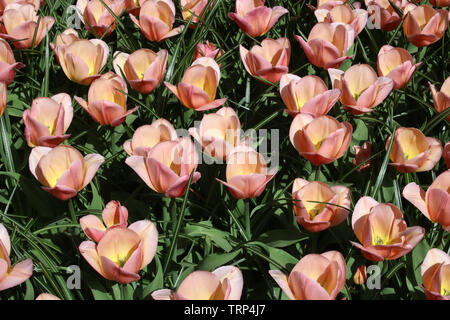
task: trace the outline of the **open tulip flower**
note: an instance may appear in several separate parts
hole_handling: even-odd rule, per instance
[[[14,55],[10,46],[6,40],[0,38],[0,82],[4,82],[8,86],[14,79],[16,74],[16,70],[24,67],[25,65],[20,62],[16,62]]]
[[[78,191],[82,190],[93,178],[99,167],[104,162],[104,158],[98,154],[89,154],[83,158],[82,154],[73,147],[66,145],[61,145],[54,148],[44,147],[34,147],[29,158],[29,168],[31,172],[39,182],[43,185],[42,188],[60,200],[66,200],[76,196]]]
[[[272,83],[278,82],[282,76],[288,72],[288,66],[290,61],[291,51],[290,41],[287,38],[271,39],[266,38],[261,42],[261,46],[257,45],[253,46],[250,52],[241,45],[240,48],[240,56],[246,70],[253,76],[262,78]]]
[[[450,6],[450,0],[430,0],[430,2],[433,6],[442,7],[446,7]]]
[[[216,60],[217,59],[224,53],[223,50],[219,49],[215,44],[208,41],[208,40],[204,43],[198,43],[194,54],[193,61],[201,57],[209,57]]]
[[[107,230],[97,244],[92,241],[85,241],[80,244],[79,249],[81,254],[92,267],[107,280],[112,280],[124,284],[130,283],[140,279],[138,272],[149,264],[153,259],[157,249],[158,239],[158,232],[155,225],[151,221],[145,220],[140,220],[130,225],[128,228],[120,227],[111,228]]]
[[[349,147],[351,141],[353,128],[351,124],[347,122],[340,123],[335,118],[326,115],[315,118],[309,114],[299,113],[294,119],[291,125],[289,134],[291,142],[300,155],[307,159],[313,164],[318,166],[323,164],[327,164],[333,162],[344,155]]]
[[[151,295],[154,300],[240,300],[243,287],[243,277],[242,273],[237,267],[231,266],[223,266],[216,269],[212,272],[204,271],[195,271],[189,274],[183,281],[176,292],[166,289],[154,291]]]
[[[0,0],[0,14],[2,14],[8,5],[13,4],[13,3],[21,5],[25,4],[29,4],[33,5],[36,12],[39,10],[41,4],[41,0]]]
[[[283,7],[279,6],[272,8],[264,7],[265,0],[236,0],[236,13],[231,12],[228,14],[229,18],[236,22],[241,31],[253,37],[261,36],[267,33],[273,26],[277,22],[279,18],[289,11]]]
[[[0,83],[0,117],[2,116],[5,110],[7,102],[7,87],[5,83],[1,82]]]
[[[396,29],[402,21],[402,17],[398,14],[388,0],[365,0],[366,7],[369,14],[369,19],[375,27],[387,32]],[[392,1],[399,7],[400,5],[398,1]]]
[[[140,12],[141,5],[148,0],[125,0],[124,2],[124,6],[127,12],[128,13],[138,17]]]
[[[419,172],[431,170],[441,158],[443,149],[441,143],[438,139],[430,137],[426,137],[421,131],[415,128],[407,128],[401,127],[396,130],[392,149],[390,155],[391,163],[400,173]],[[386,151],[388,148],[390,143],[391,135],[386,143]]]
[[[447,232],[450,232],[450,170],[447,170],[439,175],[429,187],[426,193],[420,186],[413,182],[409,183],[403,190],[403,196],[425,215],[430,221],[440,224]]]
[[[143,48],[131,54],[128,54],[120,52],[116,52],[114,62],[113,60],[114,69],[117,75],[121,76],[123,74],[132,88],[144,94],[147,94],[151,92],[159,85],[163,78],[165,73],[168,55],[167,50],[163,49],[156,53],[149,49]]]
[[[314,11],[318,9],[325,9],[330,10],[336,6],[344,4],[348,1],[347,0],[343,1],[339,0],[317,0],[317,5],[315,8],[314,6],[310,4],[306,4],[310,9]],[[356,8],[360,8],[360,3],[358,2],[354,2],[353,5]]]
[[[334,300],[345,284],[346,278],[346,265],[345,260],[341,253],[334,251],[329,251],[321,254],[309,254],[304,256],[294,267],[288,276],[277,270],[270,270],[269,273],[290,300]]]
[[[199,20],[208,4],[208,0],[180,0],[180,5],[182,9],[182,16],[183,18],[186,22],[191,21],[191,23],[197,23],[199,22]],[[195,26],[191,24],[190,26],[192,27]],[[211,2],[212,6],[213,2]]]
[[[148,40],[160,42],[177,35],[183,31],[184,25],[174,28],[173,29],[173,24],[175,21],[175,4],[170,0],[147,0],[141,4],[141,8],[139,14],[139,21],[137,18],[130,14],[130,18],[140,29],[143,34]]]
[[[356,203],[352,217],[352,224],[353,230],[357,238],[361,243],[350,242],[356,247],[360,249],[364,257],[373,261],[394,260],[407,254],[421,241],[425,233],[425,229],[418,226],[408,228],[403,218],[403,215],[399,208],[392,204],[388,203],[379,203],[374,199],[365,195]]]
[[[368,11],[359,8],[353,9],[347,4],[341,4],[335,6],[331,9],[319,8],[314,11],[314,13],[318,21],[318,22],[341,23],[352,26],[355,31],[356,35],[357,35],[363,30],[366,25],[368,17]]]
[[[68,138],[70,135],[65,133],[70,125],[73,117],[72,99],[67,93],[61,93],[49,98],[45,97],[41,97],[33,100],[31,108],[24,111],[22,116],[25,127],[25,137],[29,146],[33,147],[37,146],[54,147],[58,145]]]
[[[88,102],[79,97],[74,97],[77,102],[88,112],[95,121],[102,125],[118,126],[124,122],[127,116],[137,110],[137,107],[127,111],[126,100],[127,102],[127,87],[123,79],[119,76],[112,72],[108,72],[92,82],[88,94]]]
[[[98,37],[109,36],[115,28],[117,23],[116,18],[109,12],[108,7],[117,16],[119,16],[124,8],[124,0],[103,0],[103,4],[101,0],[78,0],[76,4],[77,12],[81,21],[83,21],[87,30],[91,33],[97,35]]]
[[[315,116],[320,116],[325,115],[328,113],[338,100],[341,94],[340,89],[335,89],[329,90],[323,80],[317,76],[309,75],[302,78],[293,74],[286,74],[281,77],[280,84],[280,93],[283,101],[287,108],[287,112],[294,117],[299,113],[306,113]]]
[[[355,153],[355,157],[352,161],[353,165],[357,166],[362,163],[366,162],[357,168],[358,171],[368,170],[371,166],[372,160],[365,162],[367,159],[371,157],[372,153],[371,152],[371,144],[369,141],[365,141],[362,146],[353,145],[353,149]]]
[[[433,84],[429,83],[429,85],[432,95],[434,106],[434,107],[438,112],[442,112],[448,108],[450,107],[450,77],[448,77],[444,82],[439,92]],[[450,121],[450,115],[446,118]]]
[[[14,46],[19,49],[28,49],[38,45],[52,27],[55,21],[54,17],[47,16],[39,18],[33,5],[29,4],[19,4],[13,3],[6,7],[1,20],[3,23],[3,29],[0,35],[4,39],[13,41]],[[39,24],[37,23],[40,18]]]
[[[439,41],[443,36],[448,26],[449,15],[447,11],[442,9],[436,10],[427,5],[421,5],[409,11],[404,20],[403,29],[408,41],[418,47],[424,47]]]
[[[199,127],[200,128],[190,128],[189,131],[192,136],[199,142],[205,152],[211,156],[211,157],[224,160],[227,156],[240,142],[241,125],[238,116],[232,108],[228,107],[224,107],[215,113],[204,115]]]
[[[27,259],[16,264],[12,267],[10,258],[11,248],[11,244],[9,234],[4,225],[0,223],[0,291],[2,291],[21,284],[30,278],[32,274],[33,270],[33,263],[31,259]]]
[[[128,224],[127,222],[128,216],[128,212],[127,208],[121,205],[119,201],[112,200],[108,203],[105,208],[102,212],[102,217],[103,223],[96,215],[88,215],[83,217],[79,220],[81,228],[88,238],[98,243],[104,235],[107,230],[111,228],[118,227],[126,228]]]
[[[340,100],[346,110],[348,110],[355,115],[372,112],[374,108],[382,102],[389,94],[391,92],[395,82],[389,77],[378,77],[374,69],[366,64],[357,64],[352,66],[344,72],[344,71],[337,69],[328,69],[333,88],[339,88],[342,92]]]
[[[221,75],[219,66],[214,59],[207,57],[202,57],[195,60],[190,67],[186,70],[180,83],[176,86],[164,81],[165,86],[179,99],[182,104],[188,108],[198,111],[203,111],[216,108],[222,105],[226,102],[227,98],[219,99],[215,99],[217,89]]]
[[[309,182],[298,177],[294,182],[292,190],[293,202],[293,206],[296,217],[296,221],[309,231],[314,232],[318,232],[337,225],[343,222],[348,217],[350,206],[350,190],[342,186],[335,186],[331,187],[324,183],[317,181]]]
[[[421,266],[421,272],[423,284],[422,287],[426,295],[428,300],[450,300],[450,256],[440,249],[432,248],[428,252]]]

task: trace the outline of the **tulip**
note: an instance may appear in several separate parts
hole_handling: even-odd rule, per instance
[[[226,182],[216,179],[218,181],[228,187],[229,190],[232,196],[238,199],[244,199],[258,197],[264,190],[268,182],[273,179],[278,169],[274,168],[269,171],[264,157],[246,144],[242,144],[233,149],[227,156],[226,177]]]
[[[296,217],[296,221],[309,231],[314,232],[318,232],[341,223],[347,218],[350,207],[350,190],[342,186],[335,186],[331,187],[324,183],[319,181],[309,182],[298,177],[294,182],[292,190],[293,202],[293,206]]]
[[[335,89],[329,90],[323,80],[317,76],[309,75],[301,78],[293,74],[284,74],[280,80],[280,93],[283,101],[287,108],[285,111],[294,117],[299,113],[306,113],[316,117],[324,115],[328,113],[338,100],[341,94],[340,89]]]
[[[289,134],[290,140],[294,147],[299,153],[313,164],[316,165],[328,164],[343,156],[346,152],[351,142],[353,128],[351,124],[347,122],[340,123],[334,118],[330,116],[322,116],[315,118],[308,114],[300,113],[294,119],[291,125]]]
[[[92,180],[100,165],[104,162],[104,158],[98,154],[89,154],[83,158],[82,154],[73,147],[66,145],[61,145],[54,148],[44,147],[34,147],[29,158],[29,168],[31,172],[40,183],[43,184],[42,188],[60,200],[66,200],[72,198]]]
[[[367,159],[371,157],[371,144],[369,141],[365,141],[362,146],[353,146],[353,149],[355,153],[355,157],[352,161],[353,165],[358,166],[357,170],[360,171],[366,170],[370,168],[371,166],[372,160],[370,160],[366,162]],[[360,166],[361,163],[365,163],[361,165]]]
[[[431,221],[440,224],[448,232],[450,232],[450,171],[448,170],[438,176],[430,186],[426,192],[418,185],[413,182],[409,183],[404,189],[402,195],[419,210]]]
[[[433,84],[429,83],[429,86],[432,93],[433,103],[434,103],[434,107],[438,112],[442,112],[448,108],[450,107],[450,77],[448,77],[444,82],[442,86],[440,91],[437,91],[437,90]],[[450,122],[450,115],[446,117]]]
[[[441,143],[439,140],[431,137],[425,137],[421,131],[415,128],[407,128],[401,127],[396,130],[392,149],[390,154],[391,164],[393,166],[401,173],[417,172],[428,171],[432,169],[440,159],[443,151]],[[391,135],[386,143],[386,150],[388,149],[391,139]]]
[[[0,82],[0,117],[2,116],[6,108],[7,98],[7,87],[5,83],[4,82]]]
[[[423,283],[422,287],[428,300],[450,300],[450,256],[440,249],[432,248],[428,252],[421,266],[421,272]]]
[[[198,111],[203,111],[219,107],[225,103],[227,98],[215,100],[216,93],[221,74],[219,66],[214,59],[207,57],[201,57],[193,62],[193,64],[186,70],[180,83],[176,86],[164,81],[165,86],[179,99],[182,104],[188,108]]]
[[[42,293],[34,300],[61,300],[61,299],[51,294],[47,293]]]
[[[198,165],[199,159],[193,143],[189,137],[184,137],[176,141],[164,141],[159,143],[150,149],[146,155],[134,155],[126,159],[126,164],[132,168],[139,176],[151,189],[168,197],[179,197],[185,194],[191,173],[193,171],[192,184],[202,177],[200,173],[195,171]]]
[[[231,266],[224,266],[216,269],[212,272],[202,271],[195,271],[189,274],[183,281],[176,292],[166,289],[154,291],[151,295],[154,300],[240,300],[243,287],[243,277],[242,273],[237,267]]]
[[[102,212],[102,217],[103,223],[96,215],[88,215],[81,218],[79,222],[82,229],[88,238],[98,243],[104,235],[107,230],[111,228],[118,227],[126,228],[128,224],[127,222],[128,216],[128,212],[127,208],[121,205],[119,201],[112,200],[108,203],[105,208]]]
[[[141,48],[130,55],[125,53],[119,52],[114,53],[116,57],[113,62],[115,73],[120,76],[123,74],[132,88],[144,94],[147,94],[151,92],[159,85],[163,78],[165,73],[168,55],[168,51],[163,49],[156,53],[149,49]]]
[[[27,4],[20,5],[15,3],[7,6],[1,18],[4,26],[3,31],[0,35],[4,39],[13,41],[14,46],[19,49],[28,49],[38,45],[52,27],[55,21],[54,17],[46,16],[40,18],[39,25],[38,22],[39,18],[33,5]]]
[[[430,0],[430,2],[433,6],[438,7],[446,7],[450,6],[450,0]]]
[[[232,108],[228,107],[223,107],[216,113],[212,113],[204,115],[199,127],[200,128],[190,128],[189,131],[193,138],[199,142],[205,152],[211,156],[211,157],[224,160],[228,155],[240,142],[241,125],[238,116]]]
[[[161,42],[173,36],[180,34],[184,30],[184,25],[174,28],[173,29],[173,24],[175,21],[175,4],[170,0],[147,0],[141,4],[141,7],[138,20],[132,15],[130,15],[130,19],[138,26],[143,34],[148,40]]]
[[[95,121],[102,125],[110,125],[114,127],[123,123],[128,115],[137,110],[137,107],[127,111],[126,101],[127,99],[127,86],[122,78],[112,72],[108,72],[92,82],[88,94],[88,102],[79,97],[74,97],[77,102],[88,112]]]
[[[348,1],[347,0],[343,1],[339,0],[317,0],[317,7],[315,7],[310,4],[306,4],[310,9],[314,11],[318,9],[325,9],[330,10],[336,6],[344,4]],[[354,2],[353,5],[356,8],[360,8],[360,3],[358,2]]]
[[[228,14],[229,18],[236,22],[241,30],[243,32],[253,37],[261,36],[267,33],[273,26],[277,22],[279,18],[289,11],[283,7],[279,6],[272,8],[264,7],[265,0],[236,0],[236,12]]]
[[[135,16],[139,16],[140,10],[141,7],[144,2],[148,0],[125,0],[124,3],[125,8],[127,12],[127,13],[131,14]]]
[[[119,16],[124,8],[124,0],[103,0],[103,4],[101,0],[77,0],[76,6],[79,17],[84,23],[87,30],[98,37],[109,36],[115,28],[117,24],[116,18],[111,14],[109,10],[113,12],[115,16]]]
[[[208,40],[204,43],[198,43],[194,54],[193,61],[201,57],[209,57],[216,60],[217,59],[223,54],[223,50],[219,49],[215,44],[208,41]]]
[[[291,50],[290,41],[286,38],[280,38],[278,39],[265,39],[261,42],[261,46],[256,45],[249,51],[241,45],[240,48],[240,56],[246,70],[253,76],[262,78],[272,83],[278,82],[282,76],[288,72],[288,67],[290,60]]]
[[[27,142],[30,147],[40,146],[51,147],[51,148],[55,147],[71,136],[68,134],[64,134],[70,125],[73,117],[72,99],[67,93],[61,93],[49,98],[45,97],[41,97],[33,100],[31,108],[24,111],[22,116],[25,127],[25,137]]]
[[[128,140],[124,143],[123,147],[126,153],[131,156],[135,155],[138,156],[144,156],[156,145],[161,142],[166,141],[177,141],[178,137],[177,133],[175,129],[170,122],[162,118],[160,118],[152,123],[151,125],[144,125],[138,128],[133,135],[132,139]]]
[[[351,241],[352,245],[360,249],[364,257],[373,261],[393,260],[408,254],[422,239],[425,232],[424,228],[417,226],[408,228],[403,218],[403,215],[399,208],[392,204],[388,203],[379,203],[371,197],[364,196],[356,203],[352,217],[352,225],[354,233],[361,244],[359,244]]]
[[[319,22],[337,23],[341,23],[352,26],[355,31],[356,35],[357,35],[363,30],[366,25],[368,17],[368,12],[365,10],[357,8],[358,9],[353,9],[347,4],[341,4],[337,5],[330,9],[323,8],[319,8],[313,12]]]
[[[387,32],[396,29],[403,19],[398,14],[388,0],[365,0],[366,7],[369,14],[369,21],[377,28]],[[397,0],[393,2],[398,6],[400,5]]]
[[[98,243],[90,241],[85,241],[80,244],[79,249],[81,254],[92,267],[107,280],[112,280],[124,284],[130,283],[140,279],[138,272],[147,266],[152,260],[157,250],[158,238],[158,233],[156,227],[151,221],[145,220],[141,220],[131,224],[128,228],[118,227],[108,229]]]
[[[365,283],[367,279],[367,269],[365,265],[360,265],[355,272],[353,279],[354,283],[358,285],[361,285]]]
[[[198,23],[205,9],[208,4],[208,0],[180,0],[180,5],[182,9],[182,16],[185,21],[191,21],[191,23]],[[189,26],[193,27],[193,24]],[[213,3],[212,1],[211,6]]]
[[[30,278],[32,274],[33,270],[33,263],[31,259],[27,259],[16,264],[12,267],[10,259],[11,247],[9,234],[4,225],[0,223],[0,291],[2,291],[21,284]]]
[[[11,4],[20,4],[18,5],[28,4],[33,5],[36,12],[39,10],[41,4],[41,0],[0,0],[0,13],[3,13],[7,6]]]
[[[344,72],[344,71],[337,69],[330,69],[328,70],[333,87],[341,89],[342,93],[340,100],[346,110],[348,110],[355,115],[372,112],[374,107],[380,104],[390,93],[394,85],[394,81],[390,78],[386,77],[377,77],[377,75],[373,68],[366,64],[358,64],[352,66]]]
[[[341,253],[334,251],[330,251],[320,254],[309,254],[304,256],[294,267],[288,276],[277,270],[270,270],[269,273],[288,297],[292,300],[334,300],[345,284],[346,278],[346,265],[345,260]]]
[[[449,168],[450,170],[450,141],[446,143],[444,147],[443,154],[444,160],[446,164],[448,170]]]
[[[22,62],[16,62],[14,55],[8,42],[1,38],[0,39],[0,82],[4,82],[8,86],[14,79],[16,74],[16,70],[21,68],[25,66]]]
[[[447,28],[449,15],[447,11],[442,9],[436,10],[427,5],[421,5],[408,12],[404,20],[403,27],[407,40],[417,47],[424,47],[439,41],[443,36]]]

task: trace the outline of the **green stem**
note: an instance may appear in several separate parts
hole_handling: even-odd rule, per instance
[[[73,203],[73,199],[69,199],[68,204],[70,214],[72,222],[74,223],[72,224],[78,224],[77,218],[76,217]]]
[[[318,181],[320,174],[320,166],[316,166],[314,176],[314,181]]]
[[[249,201],[247,198],[245,201],[244,199],[245,205],[245,213],[244,211],[245,219],[245,231],[248,239],[251,239],[251,235],[250,218],[250,214]]]

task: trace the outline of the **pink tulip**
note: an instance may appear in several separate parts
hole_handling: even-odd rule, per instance
[[[384,101],[391,91],[394,85],[394,81],[390,78],[386,77],[378,77],[373,68],[366,64],[358,64],[352,66],[344,72],[344,71],[337,69],[330,69],[328,70],[333,87],[341,89],[342,93],[340,100],[346,110],[348,110],[355,115],[372,112],[374,107],[375,107]]]
[[[357,171],[361,171],[369,169],[371,166],[372,160],[365,162],[367,160],[367,159],[371,157],[371,144],[369,141],[365,141],[362,146],[353,145],[353,149],[355,153],[355,157],[352,161],[353,165],[357,166],[362,163],[366,162],[357,168]]]
[[[61,300],[61,299],[51,294],[47,293],[41,293],[35,300],[39,301],[40,300]]]
[[[438,176],[430,186],[426,192],[418,185],[413,182],[409,183],[403,190],[403,196],[425,215],[431,222],[439,223],[446,231],[450,232],[450,170],[447,170]]]
[[[107,280],[112,280],[124,284],[130,283],[140,279],[138,272],[144,268],[152,261],[157,249],[158,239],[158,232],[155,225],[151,221],[145,220],[141,220],[131,224],[128,228],[120,227],[112,228],[108,229],[98,243],[90,241],[85,241],[80,244],[79,249],[81,254],[92,267]]]
[[[216,60],[217,59],[224,53],[224,51],[216,46],[215,44],[208,41],[208,40],[204,43],[198,43],[194,54],[193,61],[194,61],[199,58],[204,57],[208,57]]]
[[[341,23],[352,26],[355,31],[356,35],[357,35],[363,30],[366,25],[368,17],[368,13],[366,10],[358,8],[353,10],[348,4],[341,4],[337,5],[330,9],[323,8],[319,8],[313,12],[319,22],[337,23]]]
[[[183,19],[187,22],[191,21],[191,23],[197,23],[198,23],[202,15],[208,4],[208,0],[180,0],[180,5],[182,9],[182,15]],[[213,0],[210,5],[212,6],[214,0]],[[194,26],[191,24],[190,27]]]
[[[353,44],[355,36],[355,30],[350,25],[346,25],[339,23],[334,23],[320,22],[313,27],[306,42],[302,37],[296,35],[295,37],[302,47],[309,61],[314,65],[326,69],[339,67],[343,61],[351,58],[350,56],[346,56],[347,51]]]
[[[401,23],[402,19],[388,0],[365,0],[366,7],[369,14],[369,19],[375,27],[380,29],[386,32],[391,31],[397,28],[400,23]],[[393,1],[393,3],[400,7],[399,1]]]
[[[191,173],[194,171],[192,179],[192,184],[201,178],[201,174],[195,171],[199,161],[197,152],[193,143],[189,137],[184,137],[176,141],[164,141],[159,143],[150,149],[146,155],[134,155],[126,159],[126,164],[132,168],[139,176],[151,189],[168,197],[179,197],[185,194]]]
[[[444,147],[443,154],[444,160],[446,164],[448,170],[449,168],[450,170],[450,141],[446,143]]]
[[[303,257],[294,267],[288,276],[277,270],[270,270],[269,273],[287,296],[292,300],[334,300],[345,284],[346,278],[346,265],[345,260],[341,253],[334,251],[330,251],[320,254],[309,254]]]
[[[448,77],[444,82],[439,92],[437,90],[433,84],[429,83],[429,85],[432,95],[434,106],[434,107],[438,112],[442,112],[448,108],[450,107],[450,77]],[[446,118],[450,121],[450,115]]]
[[[396,130],[392,149],[390,155],[391,163],[400,173],[419,172],[432,170],[441,157],[443,149],[440,140],[430,137],[425,137],[421,131],[415,128],[407,128],[401,127]],[[388,148],[390,143],[391,135],[386,143],[386,151]]]
[[[313,75],[309,75],[301,78],[293,74],[284,74],[280,80],[280,93],[283,101],[287,108],[285,111],[294,117],[299,113],[306,113],[316,117],[324,115],[328,113],[338,100],[341,94],[340,89],[335,89],[329,90],[322,79]]]
[[[240,300],[243,287],[243,277],[242,273],[237,267],[231,266],[224,266],[218,268],[212,272],[202,271],[195,271],[189,274],[183,281],[176,292],[166,289],[154,291],[151,295],[154,300]]]
[[[290,140],[294,147],[299,153],[313,164],[316,165],[328,164],[343,156],[346,152],[351,142],[353,128],[349,122],[340,123],[334,118],[330,116],[322,116],[315,118],[308,114],[300,113],[294,119],[290,128]]]
[[[13,4],[20,4],[18,5],[28,4],[33,5],[36,12],[39,10],[41,4],[41,0],[0,0],[0,13],[2,14],[8,5]]]
[[[16,74],[16,70],[24,67],[25,65],[20,62],[16,62],[14,55],[8,42],[1,38],[0,39],[0,82],[4,82],[8,86],[14,79]]]
[[[229,18],[236,22],[241,30],[243,32],[253,37],[261,36],[267,33],[273,26],[277,22],[279,18],[288,12],[288,10],[280,6],[276,6],[273,8],[264,7],[265,0],[236,0],[236,12],[228,14]]]
[[[343,208],[350,208],[350,190],[342,186],[335,186],[331,187],[324,183],[317,181],[309,182],[298,177],[294,182],[292,190],[293,206],[296,217],[296,221],[309,231],[314,232],[318,232],[342,223],[347,217],[350,211]]]
[[[0,223],[0,291],[2,291],[21,284],[30,278],[32,274],[33,270],[33,263],[31,259],[27,259],[20,262],[13,266],[12,267],[10,259],[11,247],[10,238],[8,232],[4,226],[4,225]]]
[[[426,295],[428,300],[450,300],[450,256],[440,249],[432,248],[428,252],[421,266],[421,272],[423,283],[422,288]]]
[[[7,87],[5,83],[4,82],[0,82],[0,117],[2,116],[6,108],[7,100]]]
[[[98,154],[89,154],[83,158],[82,154],[73,147],[66,145],[61,145],[54,148],[44,147],[34,147],[29,158],[29,168],[31,172],[40,183],[43,184],[42,188],[60,200],[66,200],[76,196],[78,191],[82,189],[92,180],[100,165],[104,162],[104,158]]]
[[[310,9],[314,11],[318,9],[325,9],[330,10],[336,6],[345,4],[347,1],[348,0],[343,1],[339,0],[317,0],[317,5],[315,8],[314,6],[310,4],[306,4]],[[354,2],[353,5],[356,8],[360,8],[360,3],[358,2]]]
[[[142,48],[131,54],[128,54],[120,52],[116,52],[114,62],[113,60],[114,69],[117,75],[121,76],[123,74],[132,88],[144,94],[151,93],[161,82],[165,74],[168,55],[167,50],[163,49],[156,53],[149,49]]]
[[[388,203],[379,203],[371,197],[364,196],[356,203],[352,217],[352,225],[354,233],[361,244],[350,242],[356,247],[360,249],[364,257],[373,261],[394,260],[407,254],[421,241],[425,233],[425,229],[418,226],[408,228],[403,218],[403,215],[399,208],[392,204]]]
[[[131,156],[144,156],[156,145],[161,142],[166,141],[177,141],[178,137],[177,133],[175,129],[170,122],[162,118],[160,118],[152,123],[151,125],[144,125],[138,128],[133,135],[132,139],[128,140],[124,143],[123,147],[126,153]]]
[[[88,94],[88,102],[79,97],[74,97],[77,102],[88,112],[95,121],[102,125],[110,125],[114,127],[123,123],[128,115],[137,110],[137,107],[127,111],[126,100],[127,102],[127,87],[123,79],[119,76],[112,72],[108,72],[92,82]]]
[[[142,5],[146,0],[125,0],[124,3],[125,8],[127,11],[127,13],[129,13],[133,15],[138,17],[140,13],[140,9]]]
[[[290,41],[286,38],[272,39],[267,38],[262,41],[260,46],[256,45],[249,51],[241,45],[240,48],[240,56],[246,70],[253,76],[262,78],[272,83],[278,82],[282,76],[288,72],[288,66],[290,61],[291,51]]]
[[[446,7],[450,6],[450,0],[430,0],[430,2],[433,6],[442,7]]]
[[[188,108],[198,111],[203,111],[219,107],[225,103],[227,98],[214,100],[221,75],[219,66],[214,59],[207,57],[202,57],[195,60],[191,66],[186,70],[180,83],[176,86],[164,81],[165,86],[179,99],[182,104]]]
[[[124,0],[103,0],[103,4],[101,0],[78,0],[76,4],[77,12],[81,21],[85,24],[85,28],[91,33],[99,37],[108,37],[113,31],[117,24],[116,18],[111,14],[108,8],[118,17],[124,9]]]

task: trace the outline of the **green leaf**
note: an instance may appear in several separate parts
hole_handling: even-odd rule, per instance
[[[199,268],[200,270],[204,270],[211,271],[217,268],[218,267],[225,265],[235,258],[240,252],[240,250],[236,250],[238,251],[233,251],[228,253],[216,254],[212,254],[208,256],[200,263]]]
[[[186,235],[195,237],[202,236],[209,236],[214,243],[225,251],[228,252],[232,250],[232,246],[230,244],[228,239],[229,235],[228,233],[217,229],[212,228],[210,223],[206,222],[202,222],[196,225],[190,224],[186,224],[185,231]]]
[[[278,248],[285,247],[294,244],[303,240],[307,239],[309,237],[295,229],[276,229],[265,232],[258,237],[258,241],[265,243],[266,245]]]

